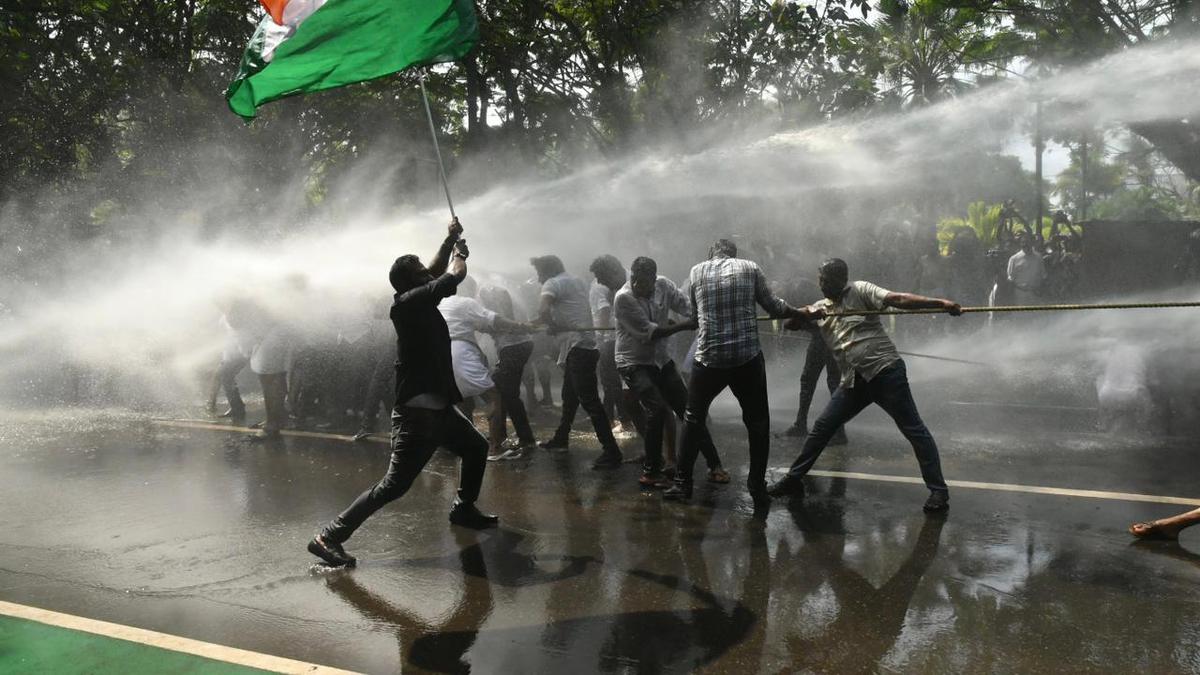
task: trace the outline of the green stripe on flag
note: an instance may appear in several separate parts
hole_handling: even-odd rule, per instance
[[[280,45],[269,62],[262,60],[264,25],[260,25],[247,49],[238,73],[225,95],[231,110],[246,119],[255,117],[257,107],[264,103],[297,94],[319,91],[389,75],[409,67],[456,60],[465,56],[478,41],[478,27],[472,0],[330,0],[301,23],[294,34]]]

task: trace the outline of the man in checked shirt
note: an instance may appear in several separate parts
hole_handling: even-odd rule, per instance
[[[770,500],[766,490],[765,477],[769,453],[770,425],[765,365],[758,337],[756,303],[774,318],[793,318],[803,322],[816,320],[824,315],[820,310],[794,308],[770,291],[763,272],[755,262],[737,258],[736,244],[723,238],[711,247],[710,259],[693,266],[690,276],[691,302],[698,331],[695,361],[693,365],[681,441],[682,451],[673,486],[663,494],[666,500],[686,500],[692,496],[692,471],[705,431],[705,424],[710,404],[726,387],[730,388],[740,404],[748,434],[750,465],[747,485],[757,512],[769,506]]]

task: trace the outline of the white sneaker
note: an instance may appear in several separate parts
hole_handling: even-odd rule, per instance
[[[519,448],[511,448],[506,450],[498,455],[488,456],[488,461],[506,461],[519,459],[524,455],[523,451]]]

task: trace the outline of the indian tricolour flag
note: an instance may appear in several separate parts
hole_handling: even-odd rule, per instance
[[[478,40],[478,28],[472,0],[261,0],[268,13],[256,30],[246,50],[238,74],[225,94],[230,108],[245,119],[254,118],[258,105],[291,95],[324,90],[391,74],[409,67],[461,59]]]

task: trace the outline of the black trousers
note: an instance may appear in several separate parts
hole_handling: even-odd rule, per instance
[[[626,366],[620,369],[620,374],[628,387],[636,395],[638,402],[645,412],[644,453],[644,471],[649,473],[662,471],[664,462],[662,450],[665,418],[672,413],[684,418],[688,391],[673,360],[661,367],[649,365]],[[705,425],[699,437],[700,451],[705,457],[710,469],[721,467],[721,461]]]
[[[633,419],[626,409],[626,403],[622,395],[621,378],[615,360],[615,340],[609,340],[600,344],[597,372],[602,392],[602,401],[606,415],[612,420],[617,419],[624,425],[633,425]]]
[[[596,369],[599,358],[599,350],[576,347],[569,350],[564,366],[564,374],[561,392],[562,404],[562,412],[559,426],[555,434],[555,439],[564,442],[568,439],[578,408],[582,406],[589,416],[598,439],[605,453],[619,452],[611,427],[610,419],[605,412],[599,396]]]
[[[831,395],[835,392],[840,382],[840,371],[832,352],[819,333],[809,333],[810,339],[805,355],[805,360],[800,380],[799,404],[795,422],[795,426],[808,429],[808,416],[822,371],[825,371],[828,390]]]
[[[474,503],[480,492],[486,465],[488,441],[454,405],[440,411],[398,406],[392,413],[391,458],[386,474],[377,484],[360,495],[351,505],[324,528],[321,535],[326,541],[340,543],[346,541],[366,519],[382,507],[405,494],[438,447],[444,447],[460,457],[461,466],[458,496],[463,503]]]
[[[693,364],[681,442],[682,450],[676,480],[685,483],[691,483],[694,464],[707,430],[705,426],[711,402],[726,388],[730,388],[742,408],[742,418],[748,434],[749,470],[747,485],[752,494],[765,491],[765,475],[768,461],[770,438],[770,422],[764,357],[761,351],[755,358],[742,365],[726,368],[706,367],[697,360]]]
[[[492,375],[503,404],[493,413],[500,418],[492,422],[497,426],[503,427],[506,417],[511,420],[519,441],[523,444],[535,442],[525,406],[521,398],[520,391],[524,369],[533,351],[534,343],[530,341],[505,347],[498,350],[498,361]]]

